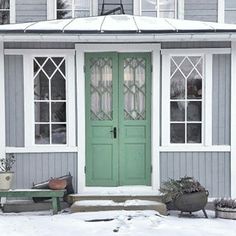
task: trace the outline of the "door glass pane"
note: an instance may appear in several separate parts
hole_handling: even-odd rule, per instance
[[[90,61],[90,73],[91,71],[90,80],[90,90],[91,96],[90,119],[93,120],[112,120],[112,113],[113,109],[112,104],[112,59],[110,58],[91,58]]]
[[[146,64],[144,59],[142,58],[126,58],[124,61],[124,82],[123,87],[124,91],[124,116],[125,120],[145,120],[146,107],[145,103],[146,97],[145,99],[146,93],[146,81],[145,70]]]

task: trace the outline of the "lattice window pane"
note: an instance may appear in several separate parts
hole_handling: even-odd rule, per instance
[[[35,122],[35,144],[66,144],[66,90],[65,57],[36,57],[33,62],[34,66],[34,90]]]
[[[112,104],[112,96],[113,92],[112,85],[113,81],[112,80],[112,59],[110,58],[91,58],[90,61],[90,69],[91,73],[90,84],[91,102],[90,113],[90,119],[93,120],[112,120],[113,107]]]
[[[145,120],[146,116],[146,103],[145,105],[146,97],[146,80],[145,71],[146,63],[144,59],[142,58],[126,58],[124,61],[124,82],[123,86],[124,92],[123,90],[124,96],[124,116],[125,120]]]

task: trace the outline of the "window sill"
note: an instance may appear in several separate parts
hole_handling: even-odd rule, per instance
[[[219,145],[205,146],[201,144],[194,144],[196,145],[190,144],[187,144],[183,145],[177,145],[161,146],[159,147],[159,151],[162,152],[230,152],[231,150],[231,146],[229,145]]]
[[[6,147],[6,153],[51,153],[66,152],[64,153],[73,152],[78,152],[78,147],[72,147],[57,145],[52,146],[40,145],[42,146],[37,145],[39,146],[25,147]]]

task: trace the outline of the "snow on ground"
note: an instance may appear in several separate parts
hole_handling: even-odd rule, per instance
[[[162,216],[154,211],[111,211],[107,212],[85,213],[64,213],[52,216],[50,212],[22,213],[15,214],[11,213],[0,213],[0,236],[47,236],[51,235],[60,236],[72,236],[76,235],[81,236],[102,236],[119,235],[142,236],[215,236],[236,236],[236,221],[231,220],[215,219],[214,216],[214,212],[208,211],[209,219],[203,218],[202,212],[198,212],[192,217],[178,217],[178,213],[172,211],[170,216]],[[108,221],[100,221],[94,222],[95,218],[97,220],[111,219]]]

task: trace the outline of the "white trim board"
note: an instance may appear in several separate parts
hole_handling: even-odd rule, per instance
[[[0,158],[4,158],[5,156],[6,135],[5,128],[5,82],[4,77],[5,79],[4,68],[4,43],[0,41]]]
[[[87,52],[105,52],[109,51],[124,52],[152,52],[152,57],[153,63],[159,63],[153,67],[152,78],[153,83],[152,92],[152,107],[154,108],[152,111],[152,144],[151,150],[152,156],[152,165],[153,169],[152,176],[152,187],[151,187],[153,191],[158,191],[160,184],[159,159],[159,121],[158,119],[160,111],[159,112],[160,87],[160,44],[137,44],[133,45],[127,44],[76,44],[75,48],[76,48],[77,77],[77,97],[77,122],[78,126],[77,137],[79,147],[78,152],[79,159],[78,160],[78,192],[81,193],[88,191],[93,191],[93,187],[86,187],[85,180],[86,177],[84,172],[85,162],[85,106],[85,85],[84,62],[84,54]]]
[[[218,0],[218,23],[224,23],[225,21],[225,0]]]
[[[231,63],[231,196],[232,198],[236,198],[236,108],[235,110],[236,104],[236,98],[235,94],[236,88],[236,42],[232,42],[232,46]]]

